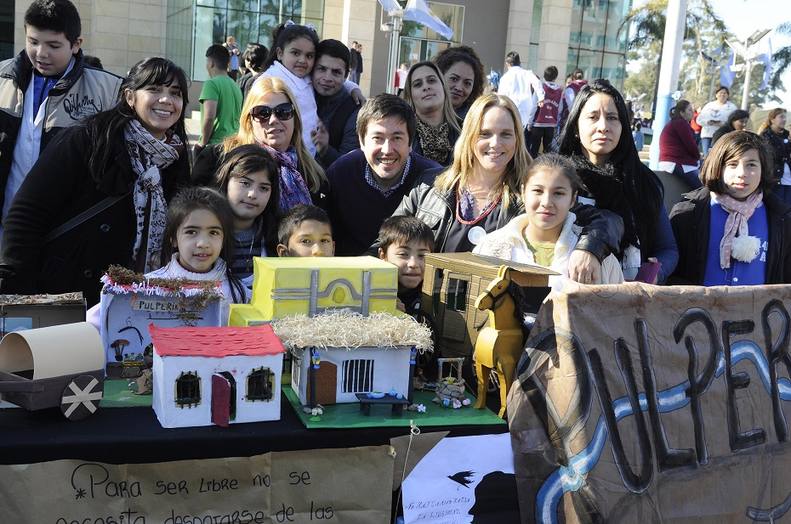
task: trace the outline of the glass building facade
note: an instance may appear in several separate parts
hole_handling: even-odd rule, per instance
[[[210,45],[225,42],[226,36],[233,35],[242,51],[248,42],[256,42],[271,47],[271,32],[277,25],[287,20],[306,25],[312,25],[321,37],[324,12],[324,0],[167,0],[167,22],[166,53],[168,57],[186,70],[193,80],[202,81],[209,79],[205,67],[205,51]]]
[[[588,79],[599,78],[606,78],[619,89],[623,88],[628,34],[628,24],[624,23],[631,6],[631,0],[572,0],[572,11],[567,70],[571,71],[576,68],[582,69]]]
[[[14,0],[0,0],[0,60],[4,60],[15,56],[14,41]]]
[[[462,42],[465,6],[429,1],[426,3],[431,11],[435,15],[454,31],[452,40],[448,40],[434,31],[420,24],[409,21],[404,21],[399,42],[400,42],[399,62],[409,65],[431,59],[443,50],[453,45],[458,45]]]

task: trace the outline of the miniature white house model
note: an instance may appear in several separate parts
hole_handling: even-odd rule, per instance
[[[215,425],[223,426],[236,423],[280,420],[280,388],[284,347],[269,325],[250,327],[161,328],[150,324],[149,329],[154,348],[153,363],[153,407],[162,426],[167,428]]]

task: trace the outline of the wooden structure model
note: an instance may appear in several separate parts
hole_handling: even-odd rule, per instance
[[[517,317],[515,303],[508,291],[513,269],[501,265],[497,278],[492,281],[484,292],[475,300],[475,306],[482,311],[488,310],[488,323],[479,333],[475,343],[473,357],[477,383],[477,399],[474,407],[480,409],[485,407],[488,381],[491,370],[495,370],[499,379],[500,407],[498,415],[502,417],[505,411],[507,394],[514,377],[516,367],[523,349],[524,335],[521,323]]]
[[[103,396],[104,370],[105,363],[104,352],[98,332],[92,325],[82,322],[8,333],[0,342],[0,392],[5,400],[31,411],[60,406],[61,411],[68,420],[79,420],[95,413]]]
[[[215,425],[226,427],[230,424],[261,421],[280,420],[280,381],[284,347],[268,325],[246,328],[220,327],[188,328],[160,328],[152,324],[149,328],[154,347],[153,378],[154,384],[152,405],[162,426],[167,428]]]
[[[476,298],[483,292],[491,281],[497,278],[501,267],[506,266],[511,269],[510,278],[515,284],[524,287],[546,288],[548,284],[548,277],[557,273],[545,267],[518,263],[470,253],[438,253],[426,255],[426,265],[422,291],[421,311],[431,320],[435,335],[436,345],[435,351],[442,357],[471,357],[477,336],[489,317],[475,306]]]

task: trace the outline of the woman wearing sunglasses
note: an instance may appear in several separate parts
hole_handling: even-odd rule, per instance
[[[280,212],[284,213],[298,204],[314,204],[322,207],[329,190],[329,186],[323,170],[310,154],[303,141],[300,114],[293,95],[282,79],[274,77],[262,77],[252,86],[242,108],[238,134],[228,138],[223,143],[207,147],[197,156],[193,170],[193,182],[202,185],[213,185],[217,169],[221,165],[224,155],[240,145],[256,144],[265,149],[280,164]]]

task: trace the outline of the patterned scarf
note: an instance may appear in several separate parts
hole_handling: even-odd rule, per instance
[[[630,245],[641,248],[647,235],[639,227],[637,217],[639,204],[634,198],[630,197],[623,171],[618,170],[610,161],[601,167],[593,164],[586,158],[575,153],[571,158],[585,187],[580,196],[593,198],[597,208],[609,210],[617,214],[624,220],[624,234],[621,240],[621,250],[625,249]]]
[[[435,161],[442,165],[446,165],[448,158],[453,146],[450,142],[449,137],[449,126],[447,122],[442,122],[439,126],[434,127],[422,122],[419,118],[416,119],[418,136],[422,148],[423,156]]]
[[[748,221],[762,202],[763,195],[761,191],[756,191],[744,200],[738,200],[726,194],[716,194],[716,200],[728,214],[725,224],[723,236],[720,245],[720,265],[722,269],[730,268],[734,241],[738,234],[738,238],[745,238],[749,237]]]
[[[136,218],[136,236],[132,254],[135,265],[144,267],[143,272],[149,272],[159,267],[161,250],[167,215],[167,206],[161,181],[160,170],[170,165],[178,159],[182,143],[178,136],[174,134],[169,138],[168,143],[154,138],[137,119],[129,120],[124,132],[127,148],[133,171],[137,176],[132,192]],[[141,246],[144,235],[146,239],[146,246]],[[143,231],[148,218],[148,231]],[[145,256],[144,262],[137,259],[141,256]],[[150,212],[146,218],[146,209]]]
[[[280,175],[279,179],[280,189],[280,200],[279,204],[280,212],[284,214],[292,208],[299,204],[312,204],[310,192],[304,178],[298,170],[296,163],[288,152],[280,152],[262,142],[258,142],[258,145],[266,150],[277,161],[280,166]]]
[[[478,223],[489,215],[500,203],[502,196],[502,192],[494,199],[489,202],[486,207],[482,209],[478,215],[475,214],[475,207],[476,203],[473,194],[465,187],[460,187],[457,192],[457,199],[456,212],[457,218],[461,223],[469,225]]]

